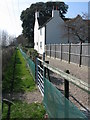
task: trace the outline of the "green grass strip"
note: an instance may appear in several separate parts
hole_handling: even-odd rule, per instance
[[[18,118],[16,119],[23,118],[38,118],[38,120],[40,120],[40,118],[43,118],[45,114],[45,110],[42,104],[38,103],[27,104],[27,103],[19,101],[15,101],[14,103],[15,104],[11,106],[11,111],[10,118]],[[8,108],[6,104],[4,104],[4,107],[3,116],[1,117],[6,118],[7,114],[7,112]]]
[[[20,52],[21,51],[17,50],[16,65],[15,73],[14,88],[14,92],[23,92],[32,91],[36,89],[35,83],[28,69],[27,64]],[[10,65],[9,65],[7,70],[6,71],[4,75],[3,86],[3,92],[9,92],[11,83],[12,76],[13,70],[13,66],[15,54],[14,54],[11,60]]]

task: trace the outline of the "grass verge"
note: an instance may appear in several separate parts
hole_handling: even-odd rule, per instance
[[[17,92],[23,92],[32,91],[36,89],[35,82],[34,83],[33,78],[30,73],[27,67],[27,63],[26,62],[22,56],[19,50],[17,50],[16,64],[15,73],[14,88],[14,90],[12,91]],[[8,64],[8,69],[6,69],[4,76],[3,82],[3,86],[2,89],[3,87],[3,92],[10,92],[11,82],[13,71],[13,66],[15,55],[16,54],[14,54],[9,65]]]
[[[21,54],[19,50],[17,50],[16,65],[15,72],[14,87],[13,92],[15,93],[19,92],[23,92],[34,91],[36,88],[35,83],[32,76],[31,75],[29,70],[28,69],[26,61],[24,59]],[[24,102],[20,101],[12,101],[15,103],[11,106],[10,115],[10,119],[15,118],[17,119],[22,118],[20,119],[29,118],[38,118],[39,120],[44,117],[45,111],[45,110],[42,104],[38,103],[27,104],[27,103],[23,101]],[[8,67],[5,72],[3,80],[3,94],[4,92],[6,93],[10,92],[11,82],[13,71],[13,66],[15,55],[15,53],[12,57],[11,61],[10,59],[10,65],[9,63]],[[3,111],[3,115],[2,113],[3,119],[5,119],[7,118],[8,107],[4,102]]]
[[[19,101],[14,101],[14,105],[11,106],[11,112],[10,116],[11,120],[13,118],[18,118],[16,119],[23,118],[23,119],[26,118],[38,118],[40,120],[42,118],[44,118],[45,112],[45,110],[42,104],[38,103],[27,104],[27,103]],[[4,104],[4,108],[3,113],[4,113],[2,117],[4,118],[2,119],[6,118],[7,114],[7,112],[8,108],[6,104]]]

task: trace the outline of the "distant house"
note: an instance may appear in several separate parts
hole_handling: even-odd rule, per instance
[[[41,26],[39,26],[39,20],[38,22],[39,12],[35,12],[35,18],[34,33],[34,49],[38,51],[39,54],[43,54],[44,51],[45,53],[45,45],[48,44],[57,44],[64,43],[68,43],[68,38],[67,34],[68,34],[66,27],[66,22],[68,21],[72,21],[73,23],[72,19],[67,19],[69,18],[62,19],[59,14],[59,11],[57,10],[52,10],[52,17],[45,23]],[[80,42],[79,41],[77,37],[74,39],[73,40],[71,35],[71,40],[69,35],[69,42],[74,43]],[[79,16],[75,19],[76,20]]]

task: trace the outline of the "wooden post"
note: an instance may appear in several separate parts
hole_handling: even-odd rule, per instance
[[[69,42],[69,58],[68,63],[70,63],[71,53],[71,44]]]
[[[65,96],[68,100],[69,98],[69,81],[65,79],[64,82],[65,94]],[[69,74],[70,74],[69,70],[64,71]]]
[[[45,77],[46,79],[46,69],[43,65],[43,71],[44,69],[43,74],[43,82]],[[45,53],[43,53],[43,60],[45,63]]]
[[[55,59],[56,57],[56,43],[55,45]]]
[[[61,61],[62,59],[62,42],[61,44]]]
[[[45,61],[45,51],[43,54],[43,61]]]
[[[80,56],[79,67],[81,67],[82,57],[82,42],[80,42]]]
[[[46,78],[46,67],[44,67],[44,76],[43,74],[44,77],[42,78]]]
[[[38,59],[36,57],[36,82],[38,85]]]
[[[50,45],[50,58],[51,56],[51,43]]]
[[[49,70],[50,69],[46,68],[47,72],[47,76],[49,81],[51,82],[50,77]],[[49,64],[49,61],[44,61],[48,64]]]
[[[65,94],[64,92],[65,95],[65,99],[66,97],[69,101],[69,81],[65,79],[64,82]],[[64,102],[65,102],[65,118],[69,118],[69,104],[66,100],[66,98]],[[69,74],[69,70],[64,71]]]

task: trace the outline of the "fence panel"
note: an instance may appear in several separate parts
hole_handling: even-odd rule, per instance
[[[88,44],[82,44],[82,64],[86,66],[88,66]]]
[[[90,55],[89,57],[88,52],[88,47],[90,47],[90,44],[86,43],[81,43],[83,44],[78,43],[80,44],[54,44],[46,45],[46,55],[51,57],[56,58],[67,61],[70,63],[70,62],[75,63],[81,65],[89,66],[88,65]]]
[[[68,61],[69,57],[69,44],[65,45],[66,44],[62,44],[62,59]]]
[[[46,49],[46,55],[49,56],[50,56],[50,45],[48,44],[45,49]]]
[[[79,44],[77,45],[72,44],[71,47],[71,62],[73,62],[79,64],[80,58],[80,45]]]
[[[51,48],[51,57],[55,57],[55,44],[53,45],[52,43]]]
[[[60,44],[56,44],[56,58],[60,59],[61,57],[61,53],[60,55],[61,51],[61,45]]]

